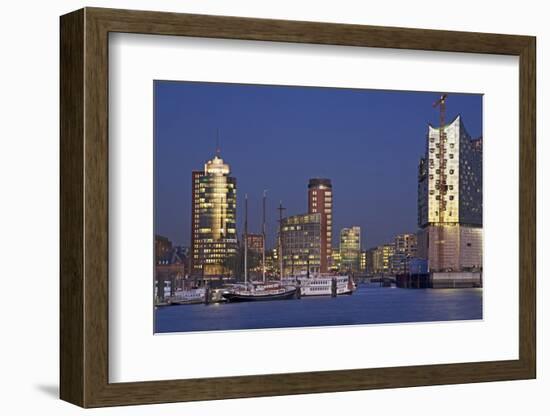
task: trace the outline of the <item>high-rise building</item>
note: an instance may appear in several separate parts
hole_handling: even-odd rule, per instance
[[[410,233],[396,235],[394,239],[394,253],[390,258],[390,270],[392,273],[399,274],[407,273],[409,270],[409,260],[417,256],[417,235]]]
[[[321,273],[326,273],[330,265],[332,250],[332,185],[330,179],[322,178],[313,178],[309,180],[308,189],[308,213],[312,214],[321,213],[321,241],[320,270]]]
[[[237,254],[236,209],[236,179],[230,176],[230,168],[217,153],[214,158],[206,162],[203,172],[196,171],[192,173],[193,184],[192,193],[192,211],[191,260],[192,274],[208,276],[224,274],[228,272],[225,262],[228,257]]]
[[[321,226],[322,217],[320,213],[313,214],[297,215],[283,218],[281,228],[283,275],[287,276],[307,272],[309,267],[309,273],[319,273],[321,270]]]
[[[199,232],[200,216],[200,204],[199,200],[200,180],[204,175],[204,171],[192,171],[192,192],[191,199],[192,203],[191,216],[191,241],[189,265],[190,274],[197,275],[202,273],[202,265],[199,257],[200,253]]]
[[[395,244],[385,244],[377,247],[372,251],[372,267],[371,272],[377,274],[381,273],[383,274],[391,272],[391,258],[395,252]]]
[[[397,253],[402,253],[410,257],[415,257],[417,253],[417,235],[412,233],[405,233],[396,235],[394,239],[395,251]]]
[[[443,127],[443,134],[440,134],[440,129],[429,125],[426,143],[426,154],[419,162],[418,181],[418,224],[420,228],[418,236],[418,256],[427,259],[430,271],[457,271],[480,268],[482,263],[482,139],[472,140],[459,115],[453,121]]]
[[[361,232],[359,226],[354,226],[349,228],[343,228],[340,232],[340,260],[341,264],[340,267],[341,271],[356,272],[360,270],[361,239],[360,236]]]

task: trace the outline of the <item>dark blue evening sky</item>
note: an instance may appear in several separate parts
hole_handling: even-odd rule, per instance
[[[396,233],[416,232],[417,200],[417,164],[424,151],[428,123],[439,125],[439,112],[431,106],[439,93],[300,87],[271,86],[213,83],[156,81],[154,85],[155,97],[155,232],[169,238],[174,244],[188,246],[190,242],[191,202],[191,171],[202,169],[206,161],[215,155],[216,131],[220,131],[221,155],[237,179],[239,235],[243,232],[244,194],[249,195],[249,232],[259,232],[261,224],[261,197],[264,189],[268,189],[268,247],[274,246],[278,214],[276,209],[281,199],[288,215],[307,213],[307,179],[314,177],[329,177],[333,184],[333,244],[337,245],[340,228],[356,225],[361,227],[363,249],[390,241]],[[447,100],[447,122],[460,113],[467,130],[474,139],[482,134],[482,95],[452,93]]]

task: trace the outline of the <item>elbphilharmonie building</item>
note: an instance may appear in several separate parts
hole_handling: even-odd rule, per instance
[[[483,223],[482,154],[482,139],[472,139],[468,133],[461,117],[457,116],[452,122],[444,126],[442,131],[439,127],[428,126],[425,155],[420,160],[418,172],[418,225],[420,229],[418,236],[418,256],[428,260],[429,271],[463,271],[482,270]]]

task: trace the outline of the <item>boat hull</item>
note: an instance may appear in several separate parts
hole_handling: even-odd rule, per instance
[[[222,296],[230,302],[243,302],[266,301],[291,299],[295,296],[296,290],[294,289],[283,293],[271,294],[256,294],[228,293],[224,294]]]
[[[173,305],[183,305],[200,304],[205,302],[204,298],[197,298],[199,299],[180,300],[174,300],[170,301],[170,304]]]
[[[332,295],[330,291],[325,291],[327,292],[315,293],[301,293],[302,298],[303,297],[323,297],[330,296]],[[349,290],[347,291],[339,292],[338,291],[337,296],[350,296],[353,294],[353,290]]]

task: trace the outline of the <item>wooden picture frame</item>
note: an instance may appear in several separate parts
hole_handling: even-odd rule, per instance
[[[536,146],[535,141],[536,113],[536,41],[534,37],[524,36],[321,23],[92,8],[86,8],[62,16],[60,20],[61,112],[60,129],[61,139],[60,354],[60,395],[62,399],[83,407],[92,407],[312,393],[536,378],[536,274]],[[108,122],[108,34],[116,32],[320,44],[509,55],[518,56],[520,69],[519,92],[520,219],[519,288],[519,359],[515,360],[298,373],[123,383],[110,383],[108,377]]]

